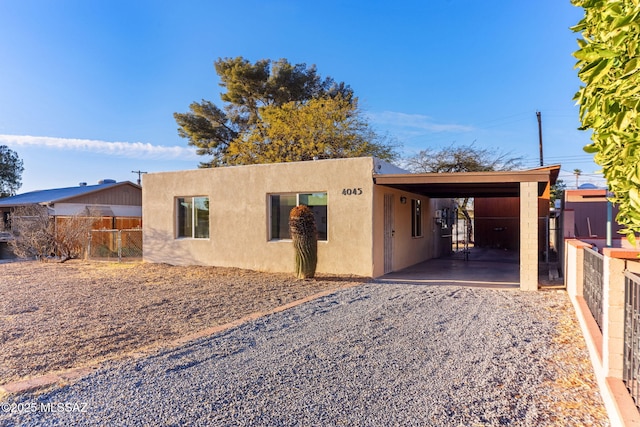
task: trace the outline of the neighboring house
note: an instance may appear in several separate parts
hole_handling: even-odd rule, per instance
[[[76,187],[52,189],[29,192],[6,198],[0,199],[0,230],[9,230],[11,213],[17,207],[36,204],[47,207],[49,214],[58,224],[66,218],[78,215],[96,217],[96,229],[116,229],[139,228],[142,224],[142,196],[141,187],[128,181],[122,182],[116,182],[112,180],[102,180],[96,185],[87,185],[83,183]],[[0,237],[0,248],[0,257],[6,254],[6,238]]]
[[[562,205],[562,230],[564,239],[578,239],[602,247],[606,244],[608,222],[610,226],[611,238],[613,247],[622,247],[626,242],[618,232],[621,228],[615,220],[618,213],[618,207],[607,202],[607,190],[603,188],[588,187],[584,185],[574,190],[565,190]],[[610,221],[608,221],[608,209],[610,213]]]
[[[575,239],[593,245],[594,249],[601,251],[607,247],[618,248],[635,249],[619,231],[622,227],[615,221],[619,210],[617,206],[607,201],[607,188],[598,188],[591,184],[583,184],[577,189],[565,190],[561,205],[557,235],[558,242],[563,242],[558,247],[560,254],[560,259],[565,259],[564,251],[566,247],[566,242]]]
[[[537,289],[538,252],[530,247],[538,248],[538,197],[542,196],[555,178],[549,169],[514,172],[427,174],[412,174],[373,158],[357,158],[228,167],[148,174],[144,176],[143,201],[144,261],[185,265],[215,265],[276,272],[292,272],[294,253],[288,231],[288,213],[295,205],[306,204],[315,211],[318,230],[318,273],[355,275],[375,277],[447,254],[451,251],[451,225],[455,219],[453,198],[469,196],[502,197],[520,197],[520,224],[533,232],[520,233],[520,246],[528,249],[521,258],[521,278],[524,288]]]

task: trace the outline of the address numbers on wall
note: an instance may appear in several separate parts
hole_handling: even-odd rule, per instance
[[[362,188],[344,188],[342,191],[342,195],[349,196],[358,196],[363,194],[363,192]]]

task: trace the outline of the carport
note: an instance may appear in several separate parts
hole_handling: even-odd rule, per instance
[[[558,165],[519,171],[477,172],[451,173],[415,173],[374,175],[374,181],[376,185],[388,187],[433,198],[462,198],[515,197],[519,198],[519,281],[521,290],[534,291],[538,290],[538,266],[540,254],[539,227],[538,219],[541,206],[548,217],[549,209],[550,186],[555,184],[560,169]]]

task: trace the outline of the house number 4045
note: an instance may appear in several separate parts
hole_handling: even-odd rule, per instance
[[[342,194],[347,196],[356,195],[361,195],[364,193],[363,192],[362,188],[345,188],[342,190]]]

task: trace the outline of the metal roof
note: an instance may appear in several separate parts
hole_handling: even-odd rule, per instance
[[[0,199],[0,207],[5,207],[34,204],[44,204],[61,202],[68,199],[100,191],[105,189],[123,185],[131,185],[137,187],[136,185],[128,181],[117,183],[113,183],[109,182],[104,184],[81,186],[53,189],[34,191],[25,193],[10,197]]]

